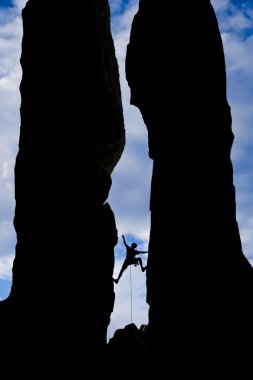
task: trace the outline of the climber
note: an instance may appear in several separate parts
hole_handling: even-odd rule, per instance
[[[136,250],[137,245],[136,243],[132,243],[131,247],[126,243],[124,235],[122,235],[123,241],[126,248],[126,257],[123,264],[117,279],[113,279],[113,281],[117,284],[123,273],[127,268],[130,265],[134,264],[135,266],[140,265],[143,273],[145,271],[147,267],[143,267],[142,260],[142,259],[138,257],[139,258],[134,257],[138,254],[141,254],[148,253],[148,251],[140,251]]]

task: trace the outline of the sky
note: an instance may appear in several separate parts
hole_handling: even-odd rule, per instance
[[[234,171],[234,183],[236,188],[237,216],[244,253],[253,266],[253,103],[253,7],[252,0],[245,1],[235,0],[213,0],[212,3],[216,12],[223,40],[227,70],[228,100],[232,110],[234,141],[232,152],[232,159]],[[115,251],[115,265],[114,276],[117,277],[125,256],[122,234],[124,234],[128,243],[136,242],[139,250],[147,250],[150,224],[149,201],[152,162],[148,157],[147,132],[138,109],[129,104],[130,94],[124,75],[124,61],[132,20],[137,10],[139,0],[110,0],[112,29],[119,66],[126,133],[126,146],[120,161],[112,174],[113,186],[108,200],[115,214],[119,238]],[[22,74],[19,62],[21,51],[22,26],[20,13],[27,0],[0,0],[0,299],[6,298],[10,290],[12,273],[11,269],[15,251],[16,235],[13,227],[14,207],[14,167],[18,146],[20,119],[19,111],[20,105],[19,86]],[[148,322],[148,307],[145,300],[146,294],[145,274],[137,267],[132,266],[125,271],[119,283],[115,285],[116,300],[108,332],[108,339],[112,336],[114,331],[132,322],[139,326]],[[148,255],[142,255],[144,265]]]

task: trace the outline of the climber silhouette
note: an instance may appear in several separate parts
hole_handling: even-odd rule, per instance
[[[140,251],[136,250],[137,245],[136,243],[132,243],[131,247],[126,243],[124,235],[122,235],[123,241],[126,248],[126,257],[123,264],[117,279],[113,279],[113,281],[117,284],[123,273],[127,268],[130,265],[134,264],[135,266],[140,264],[141,268],[143,272],[146,270],[146,267],[143,267],[142,260],[142,259],[138,257],[139,258],[134,257],[138,254],[141,254],[148,253],[148,251]]]

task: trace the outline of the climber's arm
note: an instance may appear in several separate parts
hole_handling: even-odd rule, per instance
[[[128,246],[125,239],[124,235],[122,235],[123,241],[125,246],[127,247]]]

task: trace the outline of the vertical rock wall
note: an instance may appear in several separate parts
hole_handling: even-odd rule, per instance
[[[82,5],[29,0],[23,11],[23,25],[24,29],[21,62],[23,73],[20,89],[22,98],[20,140],[15,169],[15,185],[16,207],[14,224],[17,234],[16,256],[13,267],[13,284],[10,296],[6,303],[1,305],[4,314],[15,315],[13,324],[8,327],[15,330],[16,344],[24,332],[29,346],[36,348],[46,342],[45,364],[49,363],[58,350],[61,360],[68,359],[71,365],[80,364],[79,359],[83,357],[82,345],[91,351],[92,346],[97,353],[105,346],[106,332],[113,306],[114,296],[112,276],[114,261],[114,247],[117,242],[117,232],[114,215],[108,204],[104,204],[111,186],[110,174],[120,158],[125,142],[124,128],[118,68],[110,28],[110,14],[108,1],[87,1]]]
[[[230,157],[233,138],[230,109],[226,95],[226,72],[222,42],[215,14],[209,0],[171,3],[166,13],[163,3],[141,0],[138,12],[134,18],[126,57],[126,73],[131,92],[131,103],[139,108],[148,129],[149,141],[149,155],[154,160],[151,193],[151,226],[147,275],[147,300],[150,306],[149,323],[152,353],[167,357],[164,348],[164,341],[168,344],[168,351],[175,360],[184,361],[190,357],[194,368],[199,367],[194,356],[217,364],[219,355],[227,349],[239,353],[233,340],[243,332],[244,338],[248,335],[242,321],[252,313],[252,268],[243,254],[236,217],[235,190],[233,183],[233,171]],[[209,349],[214,345],[217,352],[209,354]],[[240,310],[239,318],[235,310]]]

